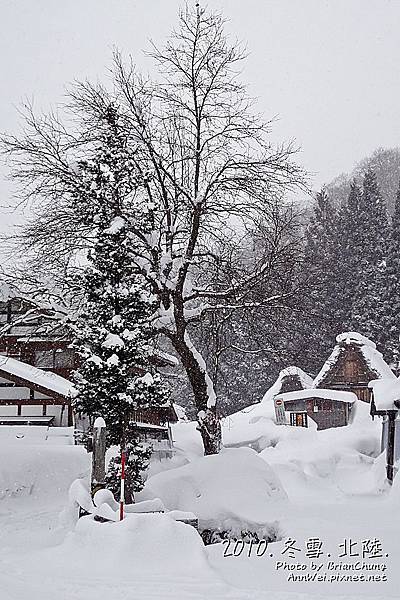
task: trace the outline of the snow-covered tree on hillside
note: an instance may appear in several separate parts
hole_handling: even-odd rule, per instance
[[[351,330],[352,310],[355,294],[362,276],[359,266],[363,258],[363,230],[364,224],[360,216],[362,193],[356,181],[354,179],[350,184],[350,190],[347,199],[338,210],[336,228],[337,242],[336,265],[339,273],[335,301],[341,317],[337,331]]]
[[[294,334],[297,346],[301,348],[300,365],[311,373],[317,373],[320,366],[321,357],[327,353],[335,337],[337,330],[341,328],[342,308],[339,300],[337,291],[341,284],[340,277],[341,265],[337,258],[338,252],[338,228],[337,211],[326,190],[322,189],[316,196],[313,214],[306,230],[306,243],[304,252],[303,275],[304,285],[308,287],[309,292],[299,313],[302,325],[297,334],[294,323]]]
[[[352,330],[358,331],[374,340],[383,350],[388,336],[384,328],[384,319],[388,309],[382,301],[384,289],[386,285],[386,273],[388,253],[389,229],[386,207],[381,195],[374,172],[370,170],[365,173],[362,194],[360,199],[359,226],[357,236],[360,249],[358,264],[354,266],[359,274],[359,281],[354,293],[351,322]]]
[[[385,356],[398,367],[400,359],[400,323],[399,319],[400,311],[400,184],[396,196],[394,212],[390,232],[390,237],[388,246],[387,261],[382,301],[385,307],[385,314],[383,326],[388,339],[385,346]]]

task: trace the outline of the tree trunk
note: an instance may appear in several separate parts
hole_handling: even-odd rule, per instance
[[[210,393],[209,384],[207,381],[207,373],[185,340],[180,339],[176,336],[171,339],[174,348],[177,352],[185,369],[193,391],[195,404],[198,412],[198,429],[202,437],[205,455],[216,454],[220,451],[221,445],[221,426],[219,417],[215,405],[209,407]]]
[[[204,451],[205,455],[216,454],[221,450],[221,424],[215,407],[207,409],[204,416],[199,416],[198,423],[198,427],[197,427],[201,434],[204,447]]]

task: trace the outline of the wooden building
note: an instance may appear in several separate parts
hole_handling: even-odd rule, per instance
[[[70,347],[70,341],[60,327],[55,328],[44,310],[39,311],[23,299],[14,296],[7,298],[0,302],[0,337],[0,423],[13,423],[48,424],[54,426],[73,426],[73,418],[70,394],[72,386],[70,380],[71,374],[77,364],[74,352]]]
[[[0,424],[30,424],[54,426],[74,426],[83,432],[92,426],[87,418],[73,414],[72,406],[73,386],[71,382],[71,374],[77,366],[79,359],[71,346],[71,338],[59,327],[55,328],[45,311],[38,311],[25,300],[15,296],[0,300],[0,350]],[[179,420],[171,402],[168,406],[133,412],[131,420],[134,427],[142,439],[151,440],[160,452],[170,453],[172,446],[170,423]],[[164,352],[158,352],[153,359],[157,366],[175,366],[177,360]]]
[[[0,424],[31,424],[67,427],[73,425],[73,415],[71,403],[71,394],[73,387],[70,381],[49,370],[43,370],[8,356],[1,355],[0,360]]]
[[[391,380],[396,379],[388,364],[384,360],[381,353],[377,351],[376,346],[371,340],[355,332],[347,332],[337,336],[336,345],[331,354],[314,380],[306,389],[294,385],[295,379],[294,374],[289,378],[283,378],[279,396],[284,402],[285,410],[299,415],[303,412],[317,423],[318,429],[324,429],[345,426],[351,421],[353,404],[356,399],[367,403],[371,403],[371,390],[368,384],[373,380],[385,378]]]
[[[275,397],[284,401],[285,411],[299,415],[303,412],[317,424],[317,429],[321,430],[333,427],[339,427],[347,425],[350,419],[352,406],[357,399],[354,393],[349,392],[325,389],[312,389],[283,393]]]

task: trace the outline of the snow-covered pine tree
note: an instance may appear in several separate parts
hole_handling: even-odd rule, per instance
[[[382,301],[385,309],[384,322],[384,330],[388,337],[385,348],[385,357],[398,367],[400,359],[400,324],[399,320],[400,310],[400,183],[395,202],[394,212],[391,225],[389,245],[386,269],[386,276]]]
[[[382,302],[384,289],[386,284],[386,262],[388,253],[389,227],[385,203],[381,196],[374,171],[368,170],[364,175],[362,195],[360,199],[359,222],[358,232],[360,253],[357,270],[360,274],[360,278],[354,294],[351,322],[352,329],[358,331],[374,340],[383,351],[388,337],[384,327],[385,314],[389,308]]]
[[[101,416],[107,421],[108,445],[124,445],[127,457],[126,485],[126,500],[131,501],[130,495],[142,487],[141,472],[145,468],[151,451],[129,433],[129,420],[132,410],[162,404],[168,400],[168,393],[158,374],[153,372],[150,362],[152,351],[152,333],[150,318],[156,308],[154,298],[149,292],[145,280],[135,264],[135,237],[130,234],[132,226],[144,236],[153,228],[152,206],[142,205],[136,198],[138,187],[143,183],[135,171],[131,157],[135,149],[129,148],[114,105],[106,108],[99,138],[92,159],[78,163],[83,182],[80,189],[74,192],[73,201],[82,221],[93,230],[93,245],[88,254],[88,264],[82,277],[83,295],[83,309],[75,324],[75,345],[81,357],[81,363],[75,374],[75,382],[78,393],[75,403],[75,409],[91,417]],[[112,460],[110,480],[118,472],[119,458]]]
[[[361,195],[362,197],[361,189],[354,179],[350,184],[350,191],[346,201],[340,207],[338,211],[336,228],[337,232],[337,269],[338,271],[336,300],[338,311],[341,316],[338,326],[337,333],[351,329],[352,308],[354,299],[355,291],[359,284],[362,274],[358,268],[363,255],[363,247],[362,238],[364,226],[360,217]]]
[[[310,292],[301,311],[302,324],[299,332],[297,346],[302,348],[303,362],[301,366],[310,373],[315,373],[319,370],[321,363],[321,357],[328,353],[338,329],[338,311],[336,290],[338,281],[337,238],[337,211],[324,188],[316,196],[314,212],[306,231],[306,242],[303,269],[304,273],[303,278]]]

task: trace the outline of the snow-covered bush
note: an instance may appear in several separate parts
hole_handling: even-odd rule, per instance
[[[225,449],[218,455],[203,457],[181,467],[160,473],[148,479],[144,489],[138,496],[138,500],[160,498],[168,510],[179,510],[193,512],[198,518],[200,531],[207,532],[208,538],[214,541],[226,537],[242,537],[246,539],[261,539],[274,540],[279,537],[279,526],[275,519],[279,502],[286,502],[287,496],[279,480],[270,467],[252,450],[248,448]]]

